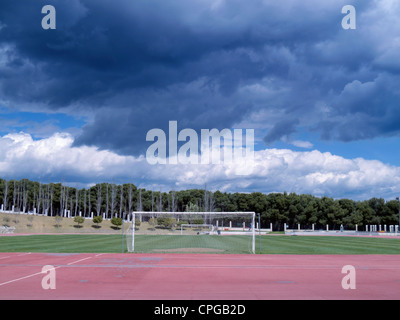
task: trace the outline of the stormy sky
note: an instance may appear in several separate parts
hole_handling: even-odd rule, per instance
[[[56,1],[1,0],[0,9],[0,177],[74,183],[84,186],[102,181],[131,182],[146,187],[167,190],[208,185],[212,189],[245,192],[294,192],[337,197],[362,198],[373,196],[391,199],[400,193],[400,84],[400,2],[392,0],[261,1],[217,0],[82,0]],[[241,176],[223,166],[149,166],[144,157],[149,144],[145,135],[151,128],[160,128],[168,132],[168,121],[178,121],[178,129],[246,128],[255,129],[257,170],[250,176]],[[56,30],[44,30],[41,25],[43,5],[56,7]],[[356,10],[356,30],[342,29],[342,8],[352,4]]]

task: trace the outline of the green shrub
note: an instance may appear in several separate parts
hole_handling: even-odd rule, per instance
[[[150,218],[148,222],[150,226],[150,230],[155,230],[155,226],[157,225],[157,220],[154,218]]]
[[[116,229],[121,229],[119,228],[122,224],[122,218],[114,217],[111,219],[111,223],[115,226]]]
[[[139,218],[135,218],[135,229],[139,229],[139,228],[141,224],[141,222]]]
[[[93,223],[97,224],[96,225],[96,228],[100,228],[99,224],[103,221],[103,217],[100,215],[98,216],[94,216],[93,219]]]
[[[204,220],[200,218],[197,218],[193,220],[193,223],[196,224],[204,224]]]
[[[163,217],[158,217],[157,220],[158,225],[159,225],[167,229],[170,229],[175,227],[176,225],[176,219],[170,216],[161,216]]]
[[[85,221],[85,218],[81,216],[75,216],[74,218],[74,222],[79,224],[78,225],[78,226],[75,227],[81,228],[81,224]]]

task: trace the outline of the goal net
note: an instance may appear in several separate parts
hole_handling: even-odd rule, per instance
[[[132,216],[132,224],[125,233],[128,252],[143,253],[255,253],[255,212],[134,212]]]

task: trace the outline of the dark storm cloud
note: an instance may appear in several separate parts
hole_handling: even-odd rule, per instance
[[[90,120],[75,141],[75,145],[92,145],[126,154],[143,154],[146,132],[152,128],[167,129],[169,120],[177,120],[179,128],[228,128],[261,110],[281,110],[282,118],[272,123],[270,119],[257,119],[270,129],[263,140],[270,143],[297,132],[298,127],[319,131],[322,138],[349,141],[373,136],[398,134],[399,126],[392,118],[399,106],[399,92],[393,81],[398,81],[398,46],[388,44],[399,35],[398,21],[389,19],[378,26],[372,24],[375,18],[384,16],[378,2],[369,1],[354,1],[357,11],[358,22],[357,29],[347,32],[341,28],[341,8],[350,1],[310,1],[306,3],[290,0],[279,1],[195,1],[164,1],[158,0],[136,1],[121,0],[115,1],[97,0],[45,1],[5,0],[0,3],[0,101],[10,107],[29,109],[33,111],[56,111],[89,114]],[[41,30],[41,7],[46,4],[53,4],[57,10],[57,29],[52,31]],[[253,90],[256,85],[263,87],[267,93],[256,98]],[[387,13],[396,17],[397,4]],[[317,113],[320,105],[324,105],[329,112]]]
[[[264,143],[269,144],[295,132],[296,131],[295,126],[299,123],[298,119],[285,119],[275,124],[274,126],[268,133],[264,138]]]

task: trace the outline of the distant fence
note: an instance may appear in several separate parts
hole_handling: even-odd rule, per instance
[[[292,229],[288,229],[285,223],[284,228],[285,234],[294,235],[334,235],[338,236],[343,235],[343,236],[350,235],[356,235],[387,236],[400,236],[400,231],[398,225],[367,225],[362,228],[365,230],[360,230],[356,224],[353,230],[346,229],[341,225],[338,230],[332,230],[327,224],[325,229],[320,229],[316,230],[312,224],[311,229],[302,229],[300,224],[298,224],[298,228]]]

